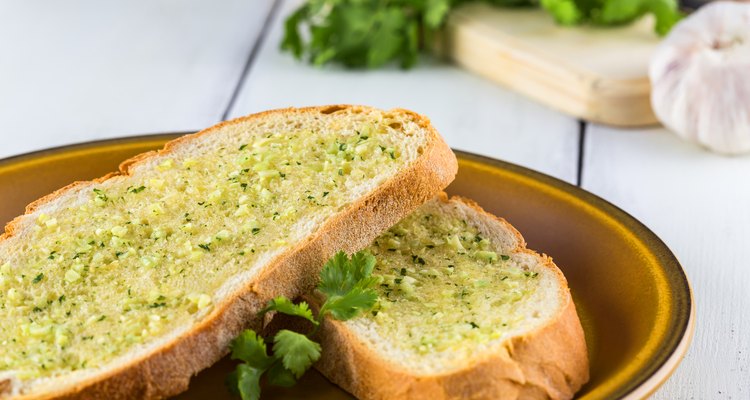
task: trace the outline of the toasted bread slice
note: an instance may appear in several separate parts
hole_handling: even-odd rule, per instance
[[[531,399],[536,398],[569,399],[588,379],[588,360],[583,331],[564,276],[551,259],[526,249],[522,236],[505,221],[487,213],[471,201],[458,198],[448,200],[444,195],[423,206],[375,240],[369,249],[377,258],[374,275],[380,277],[379,304],[373,312],[346,322],[325,319],[320,335],[324,353],[315,367],[331,380],[360,399]]]
[[[226,122],[169,143],[160,151],[143,154],[121,164],[121,171],[90,182],[77,182],[31,204],[25,214],[8,225],[0,240],[0,398],[162,398],[186,390],[190,377],[227,354],[229,341],[245,327],[259,327],[257,312],[273,295],[297,296],[314,285],[316,268],[340,248],[350,251],[364,247],[383,231],[444,188],[454,178],[457,168],[455,157],[426,118],[405,110],[385,111],[359,106],[331,106],[270,111]]]

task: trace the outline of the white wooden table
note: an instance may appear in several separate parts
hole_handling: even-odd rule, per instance
[[[347,71],[334,67],[318,69],[297,62],[278,50],[283,19],[295,5],[295,1],[245,0],[163,0],[116,2],[70,0],[65,2],[0,0],[0,157],[81,141],[157,132],[201,129],[220,120],[270,108],[331,103],[357,103],[385,107],[406,107],[428,115],[452,147],[518,163],[578,185],[622,207],[656,232],[678,256],[692,281],[697,307],[697,330],[691,350],[675,374],[653,397],[661,399],[750,399],[750,211],[750,157],[725,158],[701,150],[660,129],[625,131],[583,123],[544,107],[450,65],[426,59],[414,70]]]

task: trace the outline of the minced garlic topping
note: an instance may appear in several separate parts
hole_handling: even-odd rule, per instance
[[[341,210],[362,193],[356,192],[385,180],[405,163],[400,154],[403,144],[384,121],[383,126],[368,126],[326,134],[307,131],[271,133],[259,136],[237,135],[242,140],[228,147],[207,147],[206,153],[192,158],[176,155],[163,158],[153,170],[139,171],[133,178],[111,180],[94,187],[83,201],[68,200],[67,207],[49,214],[36,214],[36,225],[25,242],[29,248],[14,249],[14,255],[0,254],[0,371],[13,370],[21,379],[46,376],[86,368],[95,368],[130,350],[208,313],[214,305],[216,292],[226,281],[255,263],[285,250],[309,232],[310,226]]]
[[[377,262],[373,275],[381,277],[379,307],[366,317],[376,322],[375,327],[383,337],[392,339],[397,347],[422,354],[468,347],[498,338],[518,325],[525,317],[515,310],[520,301],[533,293],[539,285],[538,274],[515,266],[508,255],[497,253],[488,239],[481,236],[476,228],[465,221],[430,208],[423,207],[380,236],[369,249],[376,256]]]

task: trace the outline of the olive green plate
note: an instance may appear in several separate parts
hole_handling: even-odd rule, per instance
[[[688,280],[678,261],[662,241],[643,225],[621,210],[594,195],[551,177],[511,164],[457,151],[460,166],[458,176],[447,192],[472,198],[489,211],[505,218],[521,231],[532,249],[551,255],[567,277],[584,327],[591,363],[591,379],[577,395],[582,399],[619,398],[643,398],[657,389],[674,370],[687,350],[694,330],[694,305]],[[98,177],[116,169],[119,162],[135,154],[156,148],[177,135],[157,135],[95,142],[42,151],[0,161],[0,225],[22,213],[26,204],[71,182]],[[264,388],[263,398],[347,399],[351,397],[312,371],[293,389]],[[192,381],[188,392],[179,397],[185,399],[212,399],[229,398],[223,385],[224,375],[233,368],[231,362],[225,360],[201,373]]]

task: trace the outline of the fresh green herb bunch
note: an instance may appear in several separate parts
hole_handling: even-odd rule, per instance
[[[441,26],[448,11],[458,2],[464,0],[309,0],[288,17],[285,23],[285,34],[282,44],[282,49],[290,51],[299,59],[306,53],[311,63],[319,65],[334,61],[352,68],[376,68],[392,61],[399,61],[402,67],[407,68],[415,65],[421,44],[431,32]],[[309,40],[305,41],[299,30],[307,26]]]
[[[678,9],[677,0],[308,0],[286,19],[281,49],[292,52],[299,60],[305,55],[314,66],[336,61],[349,68],[376,68],[395,61],[405,68],[413,66],[416,62],[420,49],[430,42],[434,32],[442,27],[449,11],[460,4],[477,1],[508,7],[541,6],[561,25],[572,25],[586,23],[603,26],[626,24],[649,13],[654,14],[656,21],[654,30],[660,35],[665,35],[682,16]]]
[[[551,14],[557,23],[564,25],[572,25],[587,23],[598,26],[615,26],[629,23],[648,14],[653,14],[655,18],[654,30],[658,35],[662,36],[669,32],[672,26],[680,20],[683,15],[679,10],[677,0],[539,0],[541,7]]]
[[[292,316],[304,318],[314,326],[308,333],[303,334],[287,330],[280,330],[272,340],[267,340],[252,330],[246,330],[231,343],[231,358],[242,361],[228,377],[227,384],[231,391],[241,396],[243,400],[256,400],[260,398],[260,379],[265,374],[268,384],[285,387],[293,386],[298,380],[320,356],[321,346],[313,340],[324,318],[328,315],[337,320],[348,320],[370,310],[377,301],[377,294],[373,288],[378,282],[377,278],[372,277],[372,271],[375,265],[375,258],[367,252],[357,252],[350,258],[343,252],[339,252],[326,263],[320,274],[320,281],[316,289],[326,297],[315,318],[308,304],[304,301],[296,304],[285,297],[278,297],[270,301],[262,313],[273,311]],[[269,356],[266,343],[273,344],[273,353]]]

